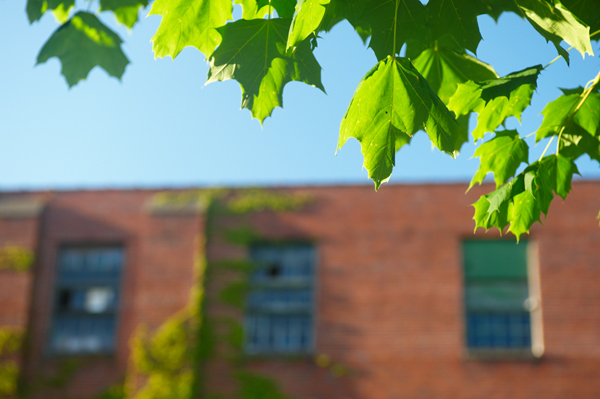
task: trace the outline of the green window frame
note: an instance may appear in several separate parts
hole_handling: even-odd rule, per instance
[[[530,242],[522,240],[518,244],[511,240],[465,240],[463,244],[464,280],[465,338],[467,351],[474,353],[531,353],[538,334],[535,333],[538,317],[532,317],[532,311],[539,309],[539,301],[535,300],[537,293],[532,291],[531,276]]]

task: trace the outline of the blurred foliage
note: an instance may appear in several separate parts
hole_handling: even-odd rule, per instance
[[[312,197],[304,193],[276,192],[254,188],[253,189],[241,190],[236,191],[236,195],[227,201],[227,207],[231,212],[240,214],[270,210],[275,212],[294,211],[299,210],[308,203],[314,200]]]
[[[34,261],[34,252],[20,246],[14,245],[7,245],[0,249],[0,270],[10,270],[23,272],[29,270]]]
[[[205,305],[204,285],[210,273],[222,270],[237,275],[218,294],[218,300],[223,304],[234,308],[238,311],[243,310],[247,293],[247,277],[254,264],[246,260],[220,260],[208,265],[205,252],[206,244],[210,239],[215,213],[225,209],[238,215],[267,210],[278,212],[289,210],[298,210],[309,201],[308,196],[283,193],[272,194],[262,190],[227,190],[215,189],[189,191],[177,193],[165,192],[154,195],[151,201],[153,206],[185,207],[191,205],[198,205],[205,208],[205,232],[197,235],[195,263],[196,281],[187,307],[168,319],[152,334],[146,326],[140,325],[130,341],[131,355],[129,367],[123,383],[114,385],[97,395],[94,399],[189,399],[193,398],[216,399],[287,399],[275,382],[268,378],[244,370],[246,356],[243,351],[244,333],[242,322],[237,318],[223,316],[207,318],[204,311]],[[21,346],[22,332],[12,329],[1,329],[0,334],[0,399],[15,397],[17,388],[18,368],[14,359]],[[234,398],[204,391],[204,378],[203,367],[209,359],[223,355],[229,364],[232,378],[238,385]],[[26,389],[28,393],[39,392],[46,389],[61,389],[67,385],[81,364],[80,359],[69,358],[59,361],[57,371],[53,374],[39,379]],[[33,252],[14,246],[8,246],[0,250],[0,268],[15,270],[28,270],[33,260]],[[240,228],[228,230],[225,239],[229,244],[245,246],[263,238],[249,226],[245,225]],[[216,347],[225,348],[225,355],[217,352]],[[217,326],[224,327],[219,334],[215,331]]]
[[[0,398],[14,398],[17,392],[17,385],[19,373],[17,359],[21,346],[23,338],[23,330],[12,327],[2,327],[0,330]]]
[[[236,274],[219,292],[217,299],[223,304],[243,311],[247,290],[247,276],[254,265],[246,260],[224,260],[207,263],[205,252],[206,244],[211,238],[215,213],[225,213],[244,214],[267,210],[278,212],[299,209],[311,200],[306,196],[284,193],[273,193],[257,189],[228,191],[218,189],[203,191],[193,191],[181,193],[157,193],[152,200],[155,204],[184,206],[201,201],[205,206],[206,225],[204,234],[198,237],[196,263],[196,284],[188,307],[165,322],[154,334],[150,334],[147,328],[140,326],[131,341],[132,357],[126,383],[126,399],[186,399],[193,398],[216,399],[230,399],[222,394],[205,393],[202,369],[208,360],[221,355],[228,361],[234,379],[239,384],[234,399],[287,399],[272,379],[244,371],[245,357],[243,352],[244,332],[241,320],[231,317],[206,317],[204,310],[205,305],[204,284],[211,274],[220,270]],[[263,238],[247,224],[239,228],[227,230],[224,238],[230,245],[246,246]],[[142,387],[137,386],[142,380]]]

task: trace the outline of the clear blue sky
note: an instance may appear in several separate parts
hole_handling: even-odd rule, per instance
[[[291,82],[284,89],[284,109],[277,108],[262,128],[247,110],[240,110],[240,87],[234,80],[205,86],[207,63],[195,48],[186,48],[174,62],[169,58],[154,60],[150,40],[161,19],[156,16],[144,18],[130,32],[121,27],[115,28],[125,41],[123,48],[131,62],[120,82],[99,68],[93,69],[87,80],[70,89],[60,73],[60,62],[55,58],[42,65],[34,66],[38,50],[57,27],[52,15],[47,15],[39,22],[29,25],[25,12],[25,0],[0,0],[0,190],[25,189],[108,187],[157,187],[174,186],[369,183],[358,143],[353,139],[334,157],[340,121],[360,79],[377,62],[372,51],[366,48],[347,23],[340,24],[320,40],[316,55],[323,69],[322,76],[328,95],[301,83]],[[503,14],[498,25],[488,16],[480,17],[482,40],[477,53],[479,58],[492,64],[500,75],[538,64],[546,64],[557,55],[555,50],[525,22],[512,14]],[[390,182],[469,181],[478,165],[478,159],[471,159],[475,146],[467,144],[457,160],[432,149],[424,133],[418,133],[410,146],[405,147],[397,154],[397,164]],[[523,115],[524,124],[518,129],[525,134],[535,131],[543,119],[539,114],[545,103],[560,95],[556,88],[583,85],[600,70],[600,46],[594,41],[595,58],[584,62],[578,53],[571,51],[571,69],[560,59],[541,74],[532,106]],[[600,178],[598,163],[586,160],[578,165],[585,178]],[[101,18],[111,26],[116,27],[113,15],[101,13]],[[544,149],[541,143],[531,152],[538,155]],[[514,120],[508,125],[515,128],[519,124]]]

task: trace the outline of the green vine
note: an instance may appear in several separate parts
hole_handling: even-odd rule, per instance
[[[242,214],[270,210],[276,212],[297,211],[309,203],[313,201],[313,197],[303,193],[274,192],[256,188],[250,189],[238,190],[236,194],[227,201],[227,209],[233,213]]]
[[[21,348],[23,333],[21,329],[9,327],[4,327],[0,329],[0,398],[11,398],[15,396],[17,392],[17,385],[19,373],[18,365],[16,359]]]
[[[208,263],[205,251],[208,242],[217,234],[214,221],[217,215],[230,214],[239,215],[262,211],[284,212],[298,210],[313,199],[304,194],[274,193],[258,189],[238,190],[207,189],[178,193],[168,192],[156,194],[149,203],[150,209],[159,212],[176,212],[203,208],[205,215],[205,230],[197,238],[197,253],[195,263],[196,281],[187,307],[167,320],[155,333],[151,334],[147,327],[139,326],[130,343],[131,351],[130,365],[124,384],[112,387],[96,399],[231,399],[225,395],[206,392],[203,370],[207,362],[217,356],[226,359],[232,371],[231,379],[237,382],[234,399],[287,399],[276,383],[270,379],[245,370],[246,357],[243,350],[244,334],[241,320],[230,316],[219,316],[207,317],[204,310],[207,299],[204,292],[205,283],[217,273],[226,273],[231,277],[215,299],[237,311],[243,310],[248,289],[247,276],[254,266],[246,260],[221,260]],[[248,225],[226,230],[223,237],[228,244],[246,246],[263,238]]]
[[[33,263],[34,259],[34,252],[25,248],[15,245],[7,245],[0,249],[0,270],[9,270],[21,272],[28,271]]]

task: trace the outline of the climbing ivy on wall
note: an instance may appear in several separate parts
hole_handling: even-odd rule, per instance
[[[2,327],[0,330],[0,398],[12,398],[16,396],[19,371],[17,361],[23,337],[23,333],[20,329],[8,327]]]
[[[22,272],[29,270],[34,260],[34,255],[33,251],[27,249],[16,245],[6,245],[0,249],[0,270],[10,270]]]
[[[131,341],[132,356],[125,384],[125,399],[187,399],[192,398],[225,399],[224,395],[206,392],[203,369],[209,361],[217,356],[222,356],[227,360],[231,371],[231,379],[237,383],[234,399],[288,399],[273,380],[245,369],[246,360],[243,350],[243,326],[237,318],[222,316],[209,318],[204,310],[208,299],[203,288],[217,272],[233,273],[234,277],[221,290],[216,300],[239,311],[243,310],[247,288],[247,276],[253,265],[245,260],[222,260],[208,262],[205,250],[209,241],[219,235],[232,245],[247,245],[257,239],[260,235],[246,225],[241,228],[222,231],[215,226],[215,218],[226,214],[241,215],[266,210],[278,212],[298,210],[312,199],[304,194],[277,193],[258,189],[234,190],[204,190],[179,194],[161,193],[156,195],[156,202],[171,209],[182,209],[196,202],[202,203],[205,210],[205,231],[198,236],[195,270],[197,278],[188,306],[165,322],[153,335],[141,325]]]

